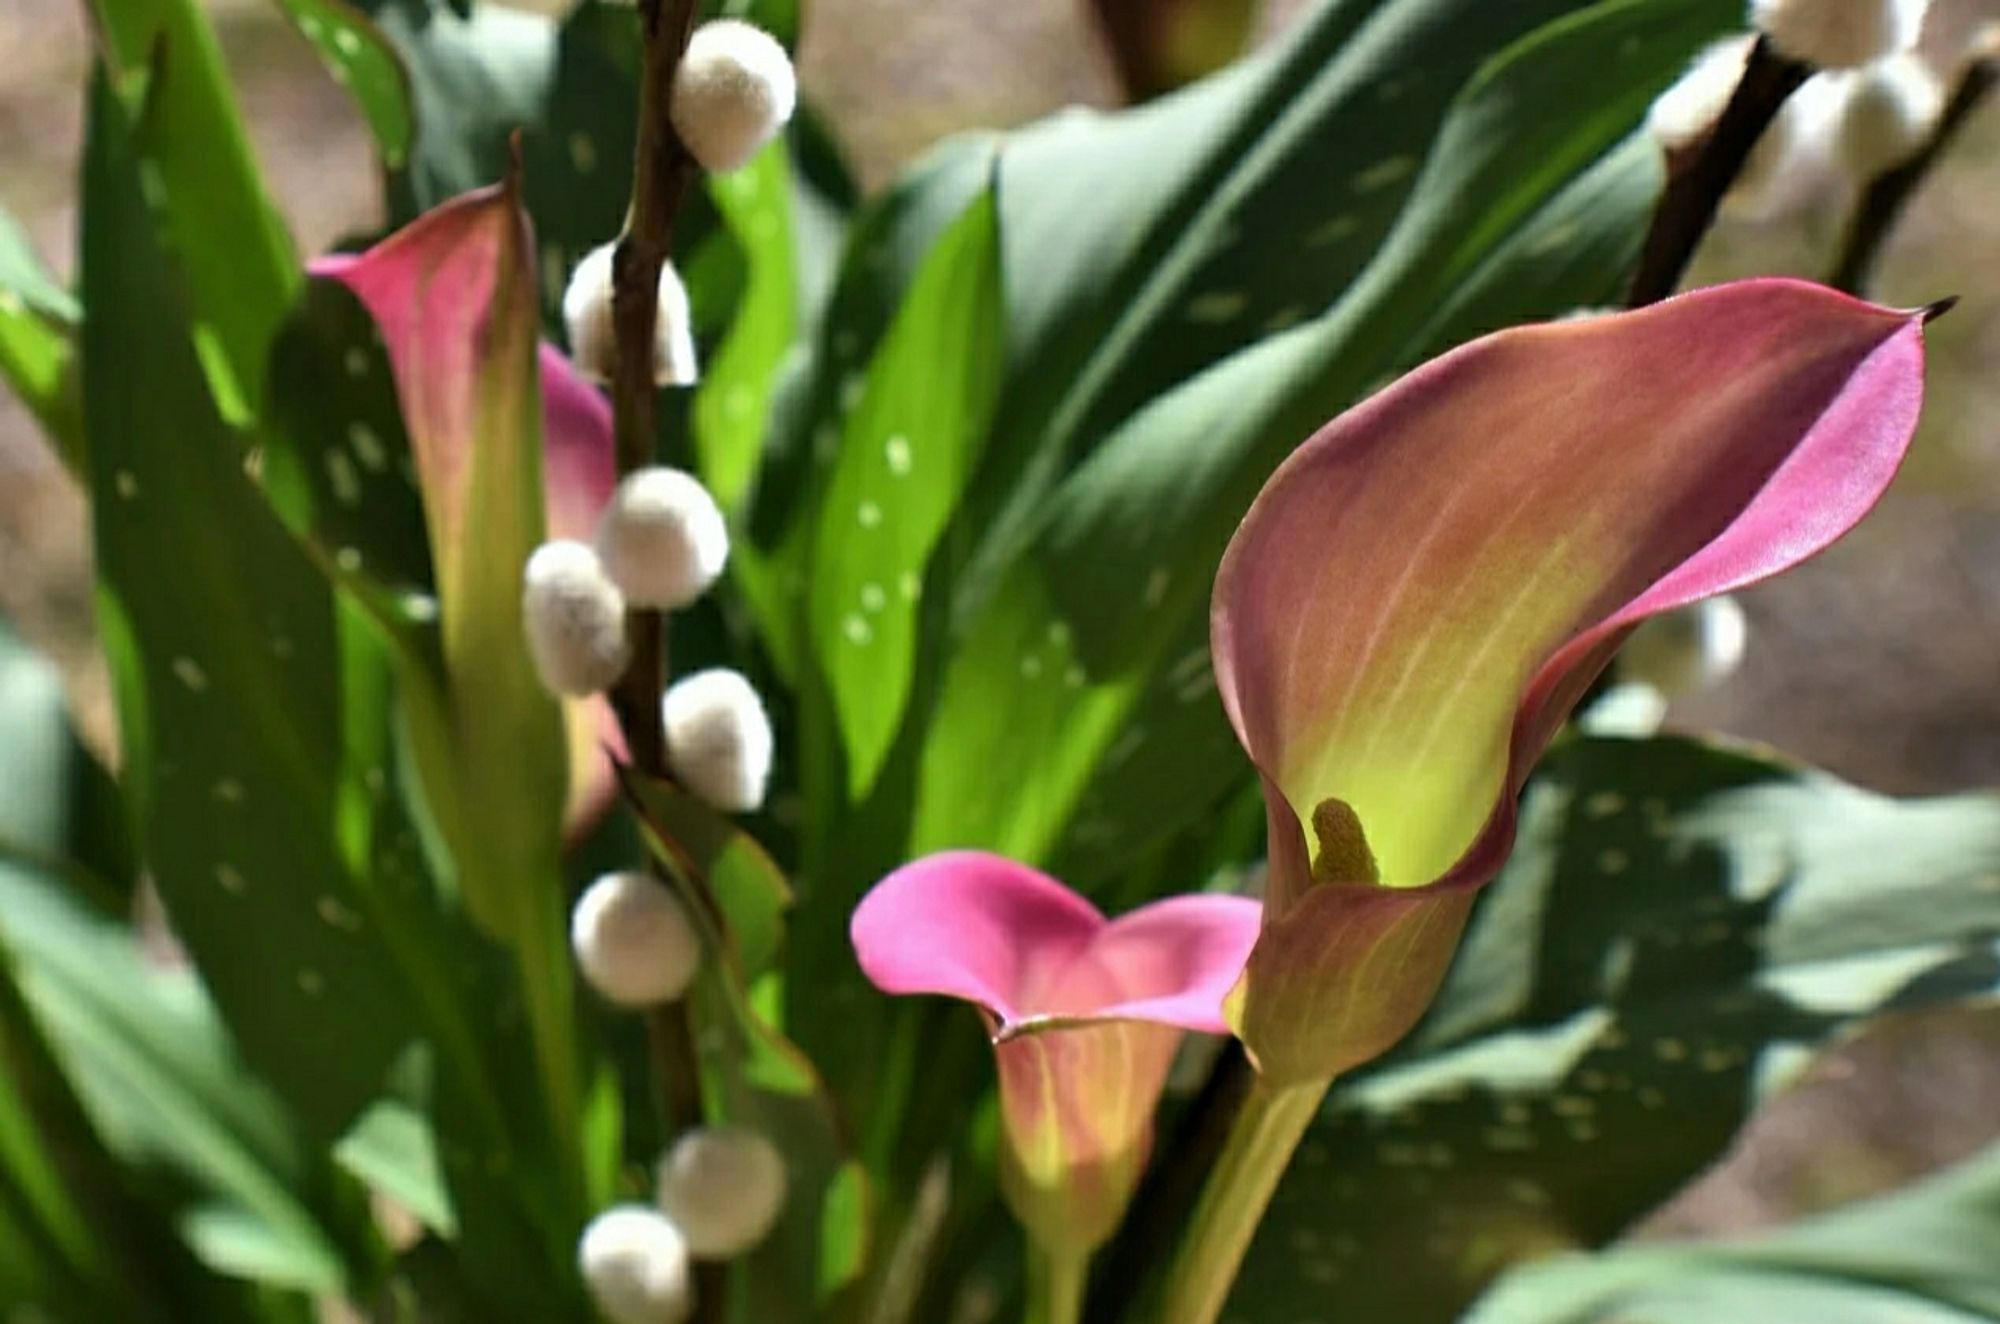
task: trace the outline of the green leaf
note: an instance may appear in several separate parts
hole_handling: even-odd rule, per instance
[[[280,8],[313,47],[330,74],[355,99],[375,139],[384,165],[392,170],[402,167],[410,148],[414,125],[409,80],[394,47],[369,18],[337,0],[276,0]]]
[[[916,674],[920,595],[927,565],[978,464],[999,382],[1006,320],[1002,304],[998,197],[990,190],[941,238],[919,273],[866,374],[859,399],[848,417],[821,513],[809,603],[813,637],[847,747],[850,793],[858,800],[872,786],[900,725]]]
[[[1139,409],[1051,494],[1039,497],[1034,540],[966,629],[928,737],[913,847],[986,843],[1033,860],[1059,854],[1088,886],[1240,786],[1248,771],[1218,713],[1203,654],[1205,608],[1215,564],[1242,510],[1286,452],[1375,383],[1494,321],[1523,320],[1603,298],[1620,280],[1656,195],[1658,164],[1627,142],[1652,95],[1722,23],[1721,6],[1666,0],[1607,0],[1533,32],[1483,66],[1450,107],[1429,158],[1375,258],[1323,315],[1236,353]],[[1439,42],[1446,29],[1428,26],[1452,5],[1384,5],[1324,75],[1344,87],[1356,61],[1384,59],[1376,28],[1396,13]],[[1001,662],[1036,637],[1062,638],[1070,658],[1061,669],[1009,673]],[[1132,347],[1153,368],[1179,361],[1180,344],[1154,346],[1148,329]],[[1432,71],[1413,72],[1403,49],[1392,76],[1427,87]],[[1229,326],[1183,329],[1191,341],[1243,332]],[[1024,727],[995,723],[993,713],[1030,713]],[[1151,754],[1170,733],[1178,742],[1169,761]],[[1453,301],[1455,282],[1469,282],[1471,302]]]
[[[1466,1317],[1469,1324],[1699,1324],[1722,1320],[1810,1320],[1817,1324],[1981,1324],[2000,1318],[2000,1280],[1992,1271],[2000,1256],[2000,1150],[1991,1150],[1901,1191],[1779,1229],[1723,1243],[1635,1245],[1591,1257],[1563,1257],[1510,1275]]]
[[[48,275],[20,228],[5,211],[0,209],[0,376],[57,444],[58,449],[73,468],[81,466],[81,435],[80,406],[74,390],[74,338],[81,311],[74,298]]]
[[[302,277],[291,242],[263,186],[213,29],[197,0],[92,0],[109,65],[123,92],[144,82],[145,112],[135,127],[133,150],[146,164],[146,176],[185,276],[190,335],[214,387],[224,417],[241,421],[254,415],[259,405],[269,345]]]
[[[792,179],[789,154],[782,141],[772,144],[738,172],[709,177],[710,194],[737,244],[744,250],[750,276],[727,337],[704,371],[694,406],[694,438],[699,473],[723,509],[734,513],[742,502],[759,462],[779,369],[794,342],[798,297],[791,201]]]
[[[408,900],[372,869],[374,806],[387,787],[379,743],[386,726],[379,658],[243,470],[238,444],[209,399],[189,336],[180,289],[159,245],[140,184],[142,160],[123,110],[101,80],[94,95],[84,185],[83,290],[92,310],[82,342],[100,616],[117,692],[126,759],[125,779],[147,862],[178,928],[249,1059],[323,1135],[339,1131],[373,1092],[410,1031],[403,1002],[374,930]]]
[[[1237,1310],[1340,1308],[1348,1319],[1449,1320],[1502,1268],[1555,1247],[1600,1245],[1614,1237],[1715,1158],[1753,1105],[1817,1045],[1876,1011],[1992,994],[2000,916],[2000,800],[1988,794],[1896,802],[1756,754],[1682,739],[1625,740],[1579,739],[1553,754],[1524,801],[1520,846],[1474,918],[1459,960],[1424,1027],[1396,1057],[1337,1086],[1282,1184],[1232,1297]],[[1393,1276],[1368,1270],[1383,1262],[1405,1267]]]

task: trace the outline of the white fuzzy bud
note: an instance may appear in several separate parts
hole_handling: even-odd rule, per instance
[[[783,1159],[773,1144],[760,1133],[736,1125],[697,1129],[684,1135],[660,1163],[658,1200],[670,1219],[680,1228],[693,1255],[706,1260],[729,1259],[760,1243],[777,1221],[786,1198],[787,1176]]]
[[[745,677],[732,670],[717,668],[694,673],[674,683],[666,692],[662,703],[671,772],[699,798],[726,812],[748,812],[762,805],[774,753],[774,736],[761,699]]]
[[[720,19],[702,24],[693,33],[676,75],[671,104],[671,119],[682,142],[706,171],[721,173],[740,168],[780,131],[795,110],[797,91],[794,67],[782,44],[761,29],[740,20]]]
[[[1924,146],[1942,115],[1946,93],[1940,78],[1915,55],[1901,55],[1873,64],[1856,74],[1849,86],[1834,141],[1837,160],[1858,180],[1864,183],[1910,159]]]
[[[1751,0],[1750,16],[1753,27],[1766,34],[1780,53],[1823,69],[1855,68],[1909,48],[1915,43],[1928,0]]]
[[[1647,620],[1635,630],[1619,655],[1620,676],[1625,680],[1644,684],[1666,698],[1679,697],[1713,685],[1733,674],[1742,662],[1747,646],[1747,619],[1736,599],[1723,595]]]
[[[617,358],[613,301],[615,242],[593,249],[576,265],[563,295],[562,310],[573,360],[580,374],[601,384],[611,382]],[[656,385],[692,386],[699,378],[689,296],[672,262],[662,265],[657,290],[658,308],[655,325],[653,374]]]
[[[622,480],[600,518],[595,543],[607,574],[635,607],[662,609],[682,608],[701,596],[722,572],[729,552],[729,538],[723,515],[707,489],[694,477],[680,470],[657,466],[636,471]]]
[[[1754,38],[1746,35],[1715,42],[1698,55],[1681,77],[1654,101],[1648,112],[1647,127],[1653,138],[1669,151],[1681,151],[1697,144],[1719,119],[1740,82]]]
[[[694,1298],[688,1243],[674,1223],[656,1209],[634,1205],[616,1207],[597,1216],[586,1228],[578,1244],[579,1271],[599,1311],[610,1324],[680,1324],[691,1315]]]
[[[567,539],[545,543],[530,556],[523,574],[523,620],[532,659],[543,685],[557,695],[582,696],[606,690],[624,673],[630,657],[623,596],[606,575],[596,553],[589,545]]]
[[[701,943],[684,906],[665,883],[640,872],[617,872],[599,877],[583,892],[571,916],[571,943],[577,964],[589,984],[610,1003],[639,1009],[675,1001],[684,994],[701,966]]]

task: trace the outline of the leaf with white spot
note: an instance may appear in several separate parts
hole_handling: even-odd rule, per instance
[[[245,473],[238,440],[220,420],[195,357],[181,291],[140,190],[140,161],[125,112],[100,79],[93,101],[83,210],[84,394],[100,611],[125,744],[124,778],[147,862],[177,926],[249,1059],[322,1134],[339,1130],[373,1092],[411,1031],[402,996],[379,947],[366,935],[324,924],[314,908],[322,896],[361,916],[392,899],[375,892],[367,866],[372,797],[364,768],[348,761],[361,733],[384,728],[382,695],[369,687],[382,662],[353,633],[365,626],[338,606],[330,587]]]
[[[845,426],[821,511],[808,601],[812,636],[846,746],[849,794],[858,800],[872,787],[901,724],[916,675],[921,584],[935,546],[955,512],[980,459],[1000,377],[1005,334],[997,195],[989,190],[944,234],[918,273],[880,348],[869,364]]]
[[[310,43],[329,73],[354,99],[371,129],[385,166],[393,170],[402,167],[410,147],[414,127],[409,80],[393,46],[369,18],[339,0],[276,0],[282,10],[302,36]]]
[[[798,296],[792,227],[790,155],[782,139],[769,146],[741,170],[710,177],[710,194],[747,261],[748,279],[727,336],[704,371],[694,406],[694,444],[699,474],[725,512],[737,512],[760,460],[778,370],[794,340]]]
[[[1585,739],[1554,753],[1526,796],[1518,851],[1477,912],[1458,961],[1427,1022],[1401,1051],[1338,1085],[1286,1176],[1239,1280],[1235,1308],[1338,1306],[1357,1318],[1447,1322],[1502,1268],[1555,1247],[1603,1245],[1713,1161],[1760,1096],[1781,1085],[1808,1051],[1875,1012],[1993,995],[2000,950],[2000,799],[1985,794],[1896,802],[1756,754],[1683,739]],[[1393,1276],[1370,1269],[1385,1262],[1408,1267]]]

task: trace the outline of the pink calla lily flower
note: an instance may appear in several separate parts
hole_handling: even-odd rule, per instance
[[[1280,466],[1248,512],[1222,560],[1212,602],[1212,660],[1228,716],[1264,780],[1271,874],[1262,935],[1230,1004],[1231,1021],[1265,1075],[1281,1085],[1325,1080],[1387,1049],[1425,1010],[1450,959],[1476,890],[1496,876],[1514,844],[1516,796],[1551,737],[1633,627],[1646,617],[1758,582],[1822,550],[1863,518],[1893,477],[1915,430],[1922,393],[1924,313],[1890,311],[1802,281],[1762,279],[1702,290],[1641,311],[1491,334],[1421,367],[1332,422]]]
[[[927,856],[888,875],[863,899],[852,920],[851,937],[863,971],[884,992],[955,997],[978,1006],[994,1038],[1005,1140],[1002,1186],[1016,1214],[1041,1245],[1088,1250],[1108,1237],[1122,1217],[1150,1149],[1153,1115],[1182,1032],[1227,1033],[1222,1006],[1259,932],[1259,903],[1239,897],[1191,895],[1155,902],[1109,922],[1089,902],[1050,877],[999,856],[962,850]]]
[[[471,378],[493,299],[494,249],[511,212],[501,189],[487,189],[447,202],[359,255],[329,255],[308,265],[311,276],[340,281],[362,302],[377,323],[390,359],[430,517],[435,552],[452,544],[462,513],[453,505],[472,434],[459,395]],[[538,345],[544,467],[543,483],[547,537],[589,540],[616,483],[612,410],[602,391],[584,381],[554,345]],[[595,820],[609,805],[615,788],[608,751],[623,751],[623,737],[605,699],[595,697],[562,701],[571,772],[567,816],[573,834]]]

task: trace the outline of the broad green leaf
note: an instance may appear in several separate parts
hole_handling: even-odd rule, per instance
[[[1287,451],[1379,380],[1478,328],[1472,320],[1515,321],[1602,299],[1620,278],[1653,202],[1658,167],[1623,146],[1652,95],[1722,20],[1707,6],[1657,0],[1607,0],[1528,36],[1484,66],[1452,107],[1426,165],[1375,259],[1326,314],[1229,357],[1139,410],[1041,505],[1038,532],[958,648],[928,741],[913,845],[990,844],[1031,859],[1059,852],[1088,884],[1156,836],[1212,807],[1247,771],[1223,723],[1205,719],[1215,703],[1203,659],[1203,617],[1216,560],[1247,502]],[[1001,665],[1038,628],[1073,647],[1075,670],[1009,675]],[[1477,305],[1451,306],[1453,281],[1474,280]],[[1164,773],[1156,742],[1169,730],[1181,741]],[[1032,724],[997,728],[993,712],[1035,713]],[[1553,261],[1553,249],[1590,258]]]
[[[81,426],[74,388],[74,335],[82,312],[71,294],[55,282],[42,266],[26,237],[5,210],[0,210],[0,377],[34,416],[72,467],[80,466]]]
[[[277,0],[279,7],[314,48],[332,78],[354,98],[372,132],[385,167],[399,170],[408,155],[413,134],[412,96],[408,78],[392,44],[367,17],[337,0]]]
[[[374,1091],[410,1028],[374,927],[404,898],[385,894],[371,866],[373,806],[387,786],[371,745],[386,726],[374,659],[323,579],[244,472],[237,443],[208,395],[187,330],[181,288],[159,244],[140,184],[142,162],[123,109],[101,80],[94,96],[84,186],[83,292],[93,312],[83,331],[84,393],[102,627],[118,696],[127,786],[145,857],[174,920],[250,1061],[322,1135],[339,1130]]]
[[[1987,1324],[2000,1315],[2000,1151],[1990,1150],[1906,1189],[1771,1231],[1718,1243],[1633,1245],[1590,1257],[1562,1257],[1509,1275],[1466,1316],[1467,1324],[1698,1324],[1727,1320],[1811,1321],[1823,1324]]]
[[[789,154],[782,141],[769,146],[741,170],[710,178],[709,191],[733,238],[745,253],[749,276],[727,337],[704,369],[694,405],[694,437],[698,471],[724,511],[737,511],[759,464],[778,372],[794,342],[798,297],[791,199],[793,185]]]
[[[704,16],[737,18],[751,22],[769,32],[789,48],[796,46],[803,12],[809,0],[704,0],[703,9]]]
[[[1992,995],[2000,914],[2000,800],[1986,794],[1896,802],[1749,752],[1663,737],[1656,740],[1581,739],[1554,753],[1527,795],[1517,853],[1475,917],[1460,958],[1427,1023],[1399,1054],[1337,1087],[1281,1186],[1232,1299],[1239,1312],[1318,1309],[1336,1320],[1450,1321],[1491,1277],[1511,1263],[1557,1247],[1602,1245],[1711,1162],[1758,1099],[1828,1037],[1881,1010]],[[1386,1262],[1406,1267],[1394,1275],[1369,1270]]]
[[[269,345],[302,278],[296,255],[271,200],[265,192],[213,30],[198,0],[92,0],[105,57],[122,92],[143,81],[145,109],[135,127],[133,150],[145,164],[148,183],[185,276],[190,335],[226,418],[238,422],[253,417],[259,404]]]
[[[1000,377],[1005,318],[1002,302],[998,197],[989,191],[941,238],[919,273],[862,382],[859,400],[848,416],[821,511],[810,596],[810,627],[847,749],[850,794],[859,800],[873,785],[903,717],[916,672],[921,589],[931,555],[977,467]]]

